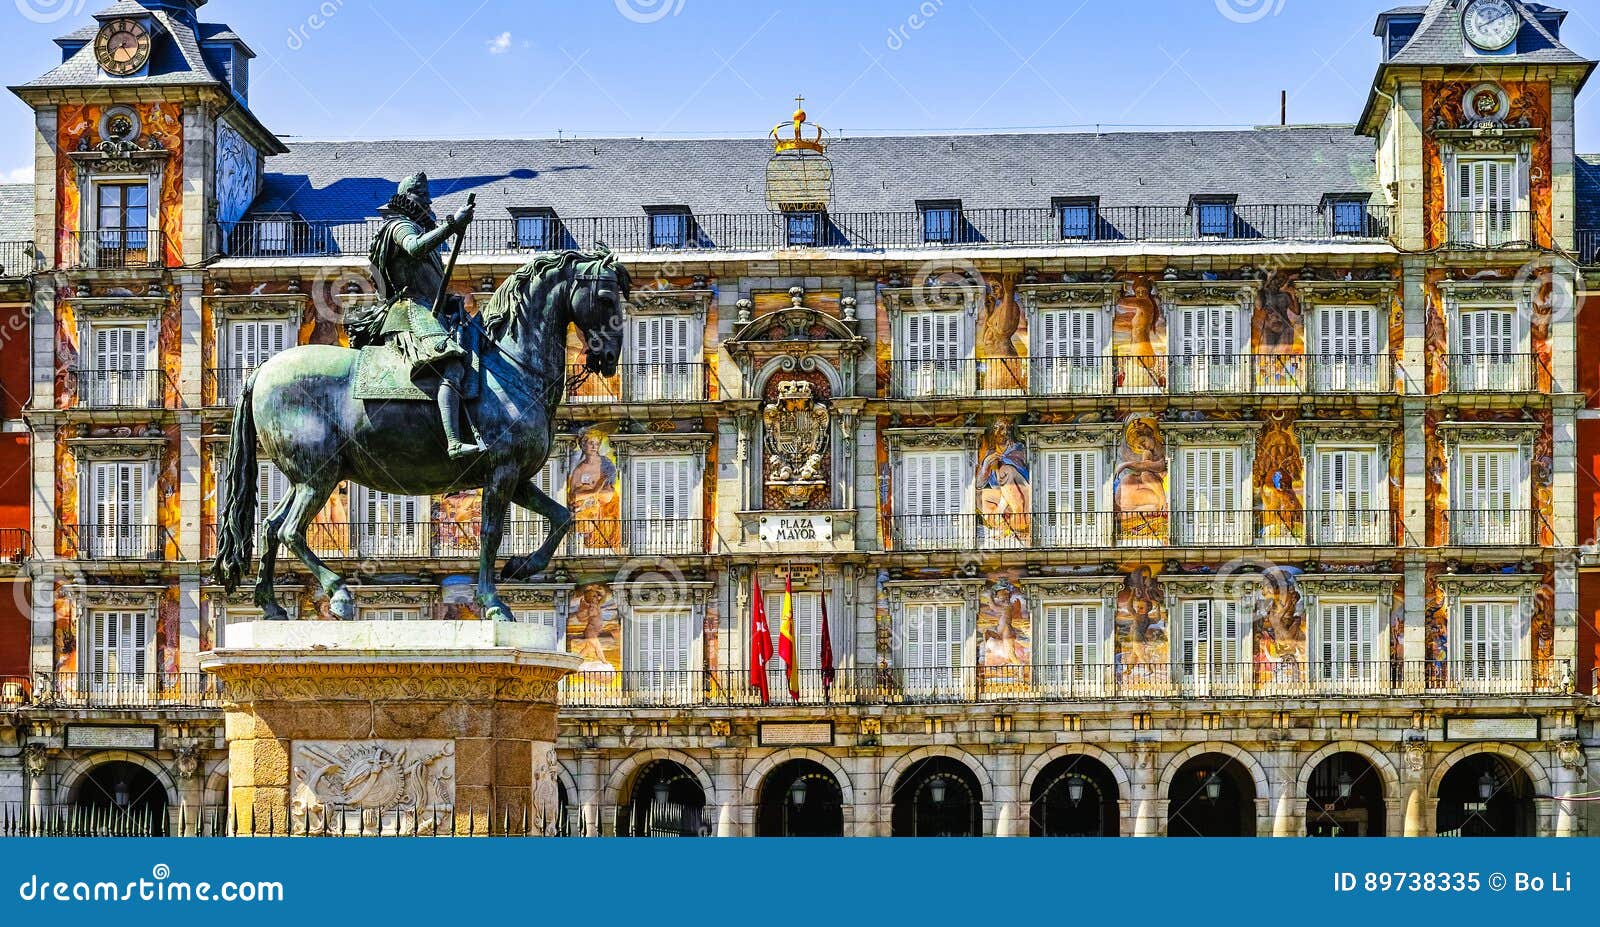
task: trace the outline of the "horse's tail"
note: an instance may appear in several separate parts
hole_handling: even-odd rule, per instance
[[[258,503],[256,437],[253,409],[254,375],[246,381],[234,414],[218,528],[217,549],[213,571],[214,578],[231,594],[235,591],[252,560]]]

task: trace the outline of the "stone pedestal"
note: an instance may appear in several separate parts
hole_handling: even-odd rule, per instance
[[[578,657],[555,651],[552,631],[531,625],[474,621],[364,622],[253,622],[228,627],[228,647],[201,655],[201,666],[224,682],[229,766],[229,810],[237,834],[555,834],[559,781],[555,755],[558,682],[581,663]]]

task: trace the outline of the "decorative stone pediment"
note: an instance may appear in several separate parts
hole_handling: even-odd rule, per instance
[[[1209,597],[1223,601],[1238,600],[1240,593],[1250,589],[1255,585],[1265,581],[1266,572],[1258,573],[1220,573],[1208,575],[1190,575],[1184,576],[1165,574],[1161,576],[1161,582],[1171,608],[1177,598]]]
[[[1462,281],[1458,280],[1443,280],[1438,284],[1448,309],[1453,309],[1465,305],[1505,306],[1531,304],[1532,296],[1530,285],[1519,286],[1513,281],[1499,279]]]
[[[950,284],[903,288],[886,288],[880,291],[882,303],[888,309],[899,312],[916,311],[963,310],[973,315],[987,298],[988,288],[981,286]]]
[[[857,353],[864,341],[854,329],[855,298],[844,297],[839,301],[846,318],[842,320],[803,304],[806,291],[796,286],[789,291],[791,305],[753,318],[748,317],[754,306],[750,299],[741,299],[738,304],[739,318],[738,326],[726,345],[738,356],[741,349],[747,352],[759,343],[782,345],[810,342],[838,342],[847,345],[852,354]]]
[[[1437,584],[1445,591],[1447,600],[1453,604],[1458,598],[1480,596],[1531,597],[1541,581],[1540,576],[1524,574],[1445,574],[1437,577]]]
[[[1395,574],[1327,575],[1301,574],[1296,582],[1304,598],[1312,600],[1319,596],[1371,596],[1383,599],[1389,597],[1403,577]]]
[[[74,605],[75,612],[90,608],[101,609],[119,609],[156,610],[161,594],[160,590],[144,586],[131,587],[123,586],[70,585],[63,589],[63,593]]]
[[[1036,425],[1019,425],[1016,430],[1026,438],[1031,447],[1114,446],[1126,430],[1126,426],[1120,422],[1102,423]]]
[[[1124,577],[1117,575],[1105,576],[1059,577],[1022,577],[1017,581],[1029,594],[1029,601],[1038,601],[1048,599],[1113,599],[1125,583]]]
[[[165,293],[159,295],[76,297],[66,300],[80,319],[98,321],[122,320],[147,321],[158,318],[170,303]]]
[[[159,458],[167,443],[165,436],[103,437],[75,437],[66,439],[68,446],[75,458],[80,461],[131,460],[155,460]]]
[[[980,592],[988,582],[983,576],[955,577],[933,580],[893,580],[885,583],[883,588],[891,608],[897,612],[906,602],[939,601],[959,601],[965,603],[969,608],[976,609]]]
[[[359,607],[372,608],[431,608],[438,599],[438,589],[433,586],[363,585],[350,587]]]
[[[1465,444],[1511,444],[1531,447],[1543,425],[1537,422],[1443,422],[1438,424],[1436,431],[1442,443],[1448,448]]]
[[[930,427],[926,428],[888,428],[882,432],[893,451],[941,449],[969,449],[975,446],[977,437],[982,433],[982,428],[966,427]]]
[[[1253,310],[1257,299],[1257,288],[1255,282],[1225,281],[1198,281],[1164,280],[1156,283],[1153,288],[1157,301],[1165,305],[1237,305],[1247,312]]]
[[[1084,308],[1111,308],[1122,295],[1131,288],[1130,284],[1113,281],[1109,282],[1042,284],[1025,284],[1017,287],[1017,298],[1024,307],[1039,309]]]
[[[1303,309],[1318,305],[1375,305],[1381,308],[1389,305],[1398,290],[1398,281],[1391,280],[1361,281],[1332,280],[1328,281],[1300,279],[1294,283],[1296,292],[1300,295]]]
[[[1263,427],[1262,422],[1206,421],[1202,422],[1162,422],[1162,429],[1170,446],[1205,444],[1244,444],[1252,446]]]
[[[1385,441],[1399,427],[1399,423],[1380,420],[1302,420],[1293,424],[1303,444],[1358,442],[1368,443]]]
[[[674,579],[671,571],[645,572],[620,577],[611,587],[616,600],[629,608],[670,607],[693,607],[699,613],[715,596],[716,584],[709,581]]]
[[[710,289],[700,290],[661,290],[635,289],[629,298],[628,307],[630,315],[688,315],[702,321],[706,318],[713,295]]]
[[[222,295],[207,297],[207,302],[218,321],[225,320],[300,318],[304,308],[311,300],[310,294],[301,293],[280,294]]]
[[[105,140],[96,145],[69,152],[68,156],[76,166],[80,176],[101,174],[112,175],[147,174],[156,177],[163,171],[171,155],[170,151],[163,147],[157,137],[150,135],[144,145],[131,140]]]
[[[610,439],[619,451],[631,455],[660,454],[694,454],[703,455],[713,442],[715,436],[705,433],[681,433],[665,432],[629,433],[617,432]]]
[[[547,607],[554,608],[558,615],[564,614],[570,593],[576,587],[572,583],[528,585],[522,584],[502,584],[498,589],[503,600],[512,607]]]

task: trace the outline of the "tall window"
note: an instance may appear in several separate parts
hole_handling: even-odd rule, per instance
[[[1066,309],[1039,312],[1037,318],[1039,332],[1034,379],[1036,393],[1047,395],[1108,394],[1111,386],[1111,367],[1103,358],[1104,319],[1101,311],[1093,309]]]
[[[1234,234],[1234,224],[1235,210],[1233,202],[1218,200],[1197,200],[1193,207],[1198,237],[1206,238],[1231,238]]]
[[[150,621],[149,612],[142,610],[121,610],[95,609],[90,611],[86,622],[89,642],[88,665],[91,686],[101,691],[123,689],[133,686],[142,687],[153,665],[148,656]]]
[[[922,228],[922,239],[924,243],[950,244],[959,241],[962,208],[960,201],[925,201],[918,204]]]
[[[626,399],[637,402],[693,401],[701,398],[701,367],[697,359],[700,349],[696,320],[691,316],[645,315],[633,319],[631,333],[632,367],[625,372],[624,385]]]
[[[140,258],[128,252],[144,252],[149,243],[148,235],[149,215],[148,185],[140,183],[99,184],[96,188],[96,201],[97,239],[103,262],[117,265]]]
[[[1042,624],[1036,637],[1035,670],[1038,683],[1047,691],[1067,695],[1100,692],[1109,677],[1107,654],[1107,629],[1102,602],[1046,603],[1041,610]]]
[[[1530,540],[1529,521],[1522,496],[1523,454],[1517,450],[1508,448],[1461,448],[1457,454],[1458,474],[1455,483],[1457,497],[1450,510],[1452,543],[1472,545],[1526,544]]]
[[[689,455],[634,457],[629,462],[632,515],[629,532],[632,552],[636,554],[692,554],[701,552],[702,507],[695,492],[697,460]]]
[[[1202,599],[1184,599],[1180,604],[1178,667],[1182,679],[1195,687],[1197,694],[1206,694],[1209,688],[1220,683],[1237,683],[1246,678],[1250,633],[1248,617],[1238,601]]]
[[[1369,691],[1384,679],[1387,667],[1379,665],[1377,643],[1377,602],[1369,601],[1318,601],[1314,628],[1315,680],[1336,690],[1343,690],[1348,687]]]
[[[147,487],[150,477],[150,465],[144,461],[99,461],[91,464],[89,472],[90,502],[94,520],[81,535],[79,554],[93,559],[146,558],[155,554],[156,539],[148,502]]]
[[[422,608],[412,607],[362,607],[358,610],[362,621],[381,621],[388,622],[411,621],[420,621],[424,617]]]
[[[633,609],[628,617],[624,669],[628,674],[629,688],[635,691],[663,696],[691,696],[699,693],[700,681],[692,676],[693,609],[685,607],[642,607]]]
[[[975,661],[964,658],[970,633],[968,617],[963,605],[953,602],[915,602],[904,605],[904,632],[903,655],[904,686],[908,695],[926,697],[959,695]]]
[[[429,555],[427,529],[432,515],[429,497],[393,494],[358,486],[356,494],[356,520],[355,529],[359,556],[367,557],[415,558]]]
[[[899,494],[902,506],[899,518],[898,540],[910,549],[950,549],[973,544],[973,523],[967,516],[971,470],[962,451],[918,451],[905,453],[902,462],[902,478]]]
[[[1247,370],[1242,358],[1240,312],[1237,306],[1188,306],[1175,309],[1168,325],[1175,333],[1171,346],[1174,389],[1181,392],[1243,392],[1248,385]]]
[[[81,398],[92,407],[149,407],[158,404],[160,397],[156,386],[159,381],[151,369],[150,350],[152,339],[149,323],[139,322],[130,324],[95,324],[90,333],[91,349],[88,368],[79,371],[79,387]]]
[[[1061,549],[1110,546],[1112,518],[1103,498],[1103,450],[1092,448],[1048,449],[1039,454],[1039,480],[1035,498],[1043,503],[1035,517],[1037,528],[1036,543],[1041,547]]]
[[[227,323],[227,353],[225,369],[218,372],[217,390],[219,401],[231,402],[239,395],[245,378],[269,359],[293,345],[295,338],[288,320],[238,320]]]
[[[1528,235],[1520,216],[1515,212],[1517,199],[1515,182],[1516,164],[1515,159],[1468,159],[1457,163],[1457,195],[1454,220],[1450,229],[1453,242],[1484,247],[1496,247],[1510,241],[1526,239]]]
[[[554,647],[560,651],[566,650],[566,622],[553,606],[536,606],[512,608],[513,619],[518,623],[534,625],[549,630],[553,635]]]
[[[1239,546],[1248,542],[1250,515],[1244,495],[1242,450],[1237,447],[1185,447],[1179,452],[1180,510],[1173,515],[1179,540],[1183,544]]]
[[[1518,660],[1521,653],[1522,630],[1520,621],[1521,603],[1515,599],[1467,599],[1458,604],[1457,626],[1454,630],[1457,643],[1457,672],[1451,674],[1451,680],[1464,682],[1513,680],[1521,675]]]
[[[288,477],[271,461],[259,461],[257,467],[257,525],[264,525],[270,516],[275,512],[286,496],[289,488]]]
[[[796,663],[801,675],[801,691],[803,696],[821,690],[821,680],[815,676],[820,667],[820,648],[821,594],[810,592],[796,592],[793,597],[793,612],[798,653]],[[781,631],[780,611],[783,593],[782,585],[763,590],[764,600],[767,604],[769,628],[774,655],[768,666],[769,692],[780,695],[788,692],[787,667],[778,656]]]
[[[1451,387],[1457,391],[1481,391],[1522,390],[1528,388],[1528,365],[1519,354],[1520,343],[1517,314],[1514,310],[1501,308],[1480,308],[1460,311],[1458,320],[1457,351],[1451,362]]]
[[[684,249],[688,247],[691,240],[691,214],[686,208],[657,208],[648,211],[650,234],[650,248]]]
[[[1383,388],[1379,376],[1377,308],[1369,306],[1325,306],[1317,309],[1314,316],[1315,352],[1312,363],[1314,389],[1321,392],[1374,392]]]
[[[519,505],[514,504],[509,508],[502,543],[502,550],[520,553],[536,550],[549,537],[549,519]],[[566,478],[564,462],[558,452],[553,452],[534,479],[535,485],[551,500],[564,504],[566,496]]]
[[[915,311],[902,315],[902,358],[895,366],[897,392],[903,398],[961,395],[968,385],[967,366],[961,360],[964,353],[963,325],[965,317],[963,313],[941,311],[935,312]]]
[[[1382,491],[1384,477],[1377,448],[1373,447],[1317,449],[1314,476],[1316,483],[1315,509],[1308,514],[1315,544],[1379,544],[1384,541],[1388,523],[1387,494]]]

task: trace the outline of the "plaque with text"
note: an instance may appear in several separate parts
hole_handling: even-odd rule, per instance
[[[764,722],[759,725],[759,741],[762,746],[833,746],[833,722],[822,722]]]
[[[91,749],[116,749],[149,750],[157,747],[157,731],[155,727],[99,726],[69,725],[66,731],[66,746],[70,748]]]
[[[1447,717],[1444,721],[1444,739],[1448,741],[1538,741],[1540,737],[1540,723],[1537,717],[1509,717],[1487,718]]]
[[[760,537],[762,542],[779,546],[829,543],[832,539],[832,516],[823,514],[775,514],[760,516]]]

